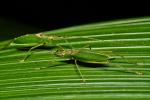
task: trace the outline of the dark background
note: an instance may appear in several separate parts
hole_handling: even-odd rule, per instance
[[[25,1],[19,0],[21,1],[9,1],[4,3],[0,3],[0,17],[3,18],[8,19],[34,27],[33,31],[29,28],[24,29],[22,28],[17,29],[15,26],[14,30],[9,32],[7,29],[7,33],[4,34],[9,35],[8,33],[17,33],[17,35],[15,34],[10,34],[10,39],[13,35],[16,36],[21,35],[19,34],[33,33],[43,31],[51,30],[65,27],[78,25],[82,24],[98,22],[110,20],[119,19],[130,18],[148,16],[150,15],[149,7],[148,3],[144,3],[136,1],[131,3],[131,1],[127,2],[122,1],[118,2],[119,1],[111,3],[110,0],[101,2],[103,1],[96,2],[82,1],[68,1],[56,0],[55,2],[49,1],[51,2],[45,1]],[[13,26],[9,29],[13,28]]]

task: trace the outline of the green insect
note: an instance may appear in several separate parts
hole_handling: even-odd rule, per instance
[[[61,50],[57,50],[55,54],[60,57],[63,57],[67,59],[65,60],[74,60],[74,62],[79,73],[81,77],[83,82],[85,83],[86,82],[85,79],[82,74],[77,63],[78,61],[81,62],[89,64],[94,64],[105,65],[109,65],[111,62],[112,61],[116,59],[115,57],[112,57],[101,52],[102,53],[94,52],[91,50],[87,50],[71,49],[63,49]],[[143,74],[140,72],[129,70],[127,69],[127,72],[135,73],[139,75]],[[123,67],[115,65],[118,67],[122,67],[121,68]],[[127,63],[126,61],[125,63]]]
[[[7,48],[16,48],[20,49],[25,48],[29,48],[28,53],[23,60],[20,61],[25,61],[31,54],[31,50],[32,50],[39,47],[56,47],[60,45],[57,44],[52,42],[55,40],[59,40],[63,38],[64,37],[52,35],[50,36],[45,35],[41,33],[37,33],[39,34],[29,34],[18,37],[14,39],[6,46],[4,47]]]
[[[77,61],[86,63],[95,64],[101,64],[106,65],[110,63],[110,61],[115,59],[114,57],[110,57],[104,54],[96,53],[95,53],[90,50],[85,50],[69,49],[64,49],[62,50],[57,50],[55,54],[60,57],[63,57],[67,59],[65,60],[74,60],[74,62],[79,73],[84,83],[85,83],[85,80],[81,72],[77,63]]]
[[[66,39],[66,38],[60,36],[50,35],[48,36],[41,33],[37,33],[39,34],[29,34],[18,37],[11,41],[7,46],[7,47],[18,48],[29,48],[28,53],[23,60],[20,61],[25,61],[31,54],[31,50],[35,49],[36,48],[41,46],[46,47],[58,47],[57,52],[55,54],[60,57],[64,57],[68,59],[69,60],[74,60],[74,62],[79,73],[83,81],[84,82],[85,82],[84,78],[80,70],[79,69],[77,62],[78,61],[86,63],[95,64],[101,64],[108,65],[111,61],[115,59],[115,58],[102,53],[97,53],[90,50],[84,50],[74,49],[73,48],[70,43],[70,47],[73,49],[64,49],[65,48],[56,41],[63,40],[64,43],[68,43],[65,45],[69,45],[69,43]],[[135,72],[133,73],[137,73],[139,72]],[[66,37],[69,38],[71,37]]]
[[[67,39],[78,38],[82,38],[80,37],[65,37],[54,35],[46,35],[42,33],[37,33],[39,34],[28,34],[18,37],[14,39],[8,44],[4,47],[7,48],[16,48],[21,49],[25,48],[29,49],[26,56],[25,56],[23,60],[21,60],[21,62],[25,61],[31,54],[31,51],[36,48],[40,47],[53,48],[59,47],[60,48],[63,46],[61,45],[65,46],[69,45],[69,41],[68,43]]]
[[[43,33],[39,33],[37,34],[27,34],[16,38],[11,41],[5,48],[10,48],[8,47],[13,48],[28,48],[30,47],[32,49],[42,46],[45,47],[57,47],[61,45],[67,45],[70,43],[66,40],[68,39],[72,40],[73,39],[78,38],[82,39],[81,38],[91,39],[90,40],[94,38],[79,37],[73,36],[75,37],[64,36],[50,35],[46,35]]]
[[[55,40],[63,38],[63,37],[53,35],[49,36],[45,35],[41,33],[37,33],[39,34],[27,34],[16,38],[12,40],[10,44],[9,43],[8,47],[21,48],[29,47],[34,48],[41,46],[45,46],[50,45],[51,46],[55,46],[57,45],[51,42],[54,40]]]

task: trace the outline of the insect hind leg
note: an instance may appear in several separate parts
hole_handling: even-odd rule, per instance
[[[74,60],[76,68],[77,68],[77,70],[80,75],[80,77],[81,77],[83,82],[86,83],[85,77],[84,79],[82,72],[81,74],[81,72],[77,63],[77,60]]]
[[[104,51],[104,52],[100,52],[100,54],[102,54],[108,56],[109,59],[108,60],[109,60],[109,63],[111,63],[113,61],[118,59],[116,57],[112,57],[109,54],[111,54],[112,56],[119,56],[119,58],[124,59],[124,62],[119,62],[119,63],[132,64],[133,65],[133,64],[139,66],[138,64],[133,62],[129,62],[129,60],[123,56],[117,53],[117,54],[114,52],[113,51]],[[128,68],[124,68],[123,66],[117,64],[115,64],[115,67],[121,68],[125,70],[124,72],[133,73],[138,75],[143,75],[143,73],[142,72],[136,71],[135,70],[129,69]],[[114,63],[116,63],[114,62]],[[113,54],[113,55],[112,54]]]

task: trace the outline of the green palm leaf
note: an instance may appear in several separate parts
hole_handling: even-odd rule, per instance
[[[150,19],[148,16],[147,18],[129,19],[125,20],[115,21],[85,25],[80,26],[76,26],[68,28],[55,30],[42,33],[48,36],[52,35],[63,36],[68,42],[60,41],[53,41],[56,43],[67,46],[71,47],[73,49],[78,49],[83,50],[83,46],[90,45],[93,52],[102,52],[116,58],[116,59],[111,62],[110,66],[104,67],[99,65],[91,64],[78,64],[83,75],[86,80],[86,84],[83,83],[77,71],[74,63],[65,62],[65,58],[57,57],[54,53],[57,49],[51,49],[47,48],[41,49],[37,49],[33,50],[33,54],[24,62],[18,62],[26,56],[27,51],[20,50],[15,48],[10,48],[0,51],[0,99],[28,100],[45,100],[54,99],[52,100],[64,99],[75,100],[73,99],[82,100],[93,99],[97,100],[102,99],[104,100],[109,99],[119,99],[123,100],[128,99],[139,99],[150,98],[150,74],[149,70],[150,62]],[[139,75],[132,73],[126,72],[131,69],[134,71],[140,72],[144,75]],[[1,48],[5,46],[8,42],[7,41],[1,43]]]

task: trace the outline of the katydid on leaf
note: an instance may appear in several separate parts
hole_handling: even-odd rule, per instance
[[[24,48],[30,48],[28,51],[28,53],[22,61],[25,61],[31,54],[31,50],[32,50],[39,47],[43,46],[43,47],[48,45],[50,47],[55,47],[58,45],[54,43],[53,44],[53,40],[61,39],[64,37],[52,35],[51,36],[47,36],[41,33],[37,33],[39,34],[27,34],[16,38],[11,41],[5,48],[19,48],[17,49]]]
[[[46,35],[42,33],[37,33],[39,34],[28,34],[18,37],[14,39],[8,44],[4,47],[7,48],[16,48],[20,49],[25,48],[29,48],[28,52],[24,59],[21,61],[25,61],[31,54],[31,51],[36,48],[41,47],[53,48],[54,46],[54,48],[59,47],[59,49],[62,45],[65,46],[69,45],[69,43],[65,41],[67,40],[65,39],[70,39],[75,38],[73,37],[67,37],[66,35],[66,37],[54,35]],[[76,38],[81,38],[83,37],[74,37]]]
[[[43,46],[54,47],[58,47],[58,48],[55,54],[60,57],[64,57],[70,60],[74,60],[74,62],[79,73],[83,81],[84,83],[85,81],[85,80],[78,66],[77,61],[84,62],[84,63],[97,64],[103,64],[108,65],[110,62],[111,61],[115,59],[115,58],[105,54],[91,51],[91,50],[74,49],[71,45],[67,40],[69,38],[73,38],[71,37],[67,37],[65,38],[61,36],[51,35],[48,36],[41,33],[37,33],[39,34],[29,34],[21,36],[12,40],[8,46],[8,47],[21,48],[28,48],[29,46],[28,54],[22,61],[26,60],[31,54],[31,50],[32,50],[38,47]],[[54,39],[56,41],[62,40],[61,39],[65,41],[66,44],[72,48],[72,49],[64,49],[64,47],[58,43],[59,44],[53,43]],[[137,73],[138,75],[138,72],[130,71],[131,72]],[[59,49],[61,48],[62,50]]]
[[[93,50],[87,50],[71,49],[64,49],[60,50],[57,50],[55,54],[60,57],[63,57],[67,59],[65,60],[74,60],[75,65],[77,69],[77,70],[81,77],[83,82],[85,83],[86,81],[81,72],[77,63],[78,61],[81,62],[89,64],[93,64],[94,66],[94,64],[105,65],[109,65],[111,62],[112,61],[116,59],[115,57],[112,57],[108,55],[101,52],[102,53],[96,52],[91,51]],[[127,69],[126,68],[127,72],[134,73],[140,75],[144,74],[143,73]],[[123,68],[123,67],[116,65],[116,67],[118,67]],[[124,62],[127,63],[129,62]],[[132,64],[134,63],[129,63]],[[124,57],[123,59],[125,59]]]
[[[91,50],[82,50],[84,51],[73,49],[66,49],[61,50],[57,50],[55,54],[60,57],[62,57],[66,58],[70,60],[74,60],[74,62],[76,66],[77,70],[81,77],[83,82],[85,83],[86,82],[85,79],[82,74],[77,63],[77,61],[88,63],[93,64],[109,64],[110,61],[114,59],[115,59],[115,58],[107,56],[107,55],[100,54],[91,52]]]
[[[16,38],[12,40],[12,41],[8,46],[8,47],[21,48],[29,47],[34,48],[40,46],[44,46],[48,44],[51,44],[51,46],[55,46],[54,42],[53,44],[52,41],[53,40],[64,38],[62,37],[53,35],[49,36],[42,34],[44,33],[39,33],[37,34],[27,34]]]

